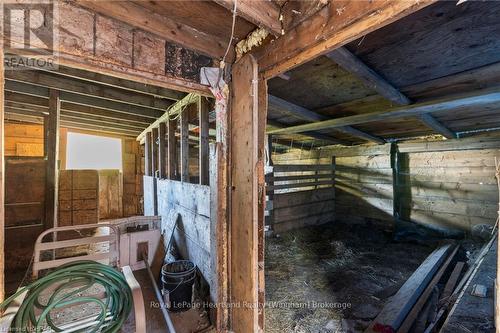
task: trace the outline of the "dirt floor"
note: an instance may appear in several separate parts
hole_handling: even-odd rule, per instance
[[[433,246],[408,243],[398,243],[391,241],[390,235],[372,226],[349,225],[334,223],[295,230],[266,238],[266,313],[266,333],[280,332],[322,332],[362,332],[382,308],[388,296],[383,295],[388,289],[398,288],[433,250]]]

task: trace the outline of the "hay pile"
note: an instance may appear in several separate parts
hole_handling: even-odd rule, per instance
[[[295,230],[266,239],[266,332],[294,332],[305,333],[362,331],[383,306],[385,300],[378,300],[371,297],[375,292],[396,283],[406,280],[432,250],[432,247],[412,244],[392,243],[389,236],[370,227],[335,224],[330,224]]]

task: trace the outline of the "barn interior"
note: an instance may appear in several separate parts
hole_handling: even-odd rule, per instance
[[[56,326],[48,320],[27,324],[50,331],[113,327],[110,323],[118,321],[123,332],[495,332],[497,317],[497,232],[500,179],[500,94],[498,82],[500,70],[500,10],[494,1],[289,1],[285,0],[143,1],[82,1],[3,4],[3,41],[0,66],[1,153],[2,161],[0,204],[3,251],[0,261],[1,309],[0,327],[16,328],[31,294],[22,290],[82,259],[103,263],[121,273],[131,292],[129,313],[110,314],[100,323],[95,307],[76,304],[53,310]],[[172,297],[187,280],[169,284],[164,267],[177,263],[189,265],[187,306],[176,308]]]

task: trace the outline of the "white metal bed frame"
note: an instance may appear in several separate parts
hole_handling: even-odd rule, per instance
[[[146,333],[145,307],[142,292],[139,284],[135,278],[130,266],[125,266],[121,267],[119,262],[120,236],[119,224],[129,221],[134,222],[129,219],[123,220],[118,221],[122,223],[104,223],[62,227],[57,227],[46,230],[38,236],[34,249],[34,258],[32,270],[32,277],[36,279],[41,271],[57,267],[61,265],[80,260],[92,260],[116,267],[120,268],[132,292],[134,308],[135,326],[135,333]],[[84,245],[94,245],[102,243],[108,243],[107,251],[73,256],[72,257],[56,259],[54,255],[51,259],[46,260],[42,260],[42,256],[44,252],[52,251],[52,255],[59,249],[69,248]],[[18,310],[24,299],[26,294],[22,294],[14,301],[4,313],[0,319],[0,332],[7,332]],[[95,316],[88,316],[76,321],[63,325],[64,329],[64,333],[69,333],[92,326],[95,322]],[[81,231],[101,228],[109,230],[109,234],[79,237],[74,239],[57,240],[59,235],[65,232],[72,232],[77,235],[82,236]],[[42,241],[47,237],[49,241]]]

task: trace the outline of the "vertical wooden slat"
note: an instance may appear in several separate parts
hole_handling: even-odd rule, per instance
[[[169,120],[167,124],[168,128],[167,139],[168,143],[167,144],[167,154],[168,166],[167,171],[168,175],[168,179],[177,179],[178,170],[177,165],[178,165],[177,156],[177,140],[175,134],[177,126],[176,120]]]
[[[158,144],[158,162],[159,178],[166,178],[167,174],[167,162],[166,155],[167,151],[166,142],[167,128],[166,124],[163,122],[159,124],[158,131],[158,137],[159,135]]]
[[[181,177],[181,181],[185,182],[189,182],[189,106],[183,111],[180,116],[180,157]]]
[[[158,142],[159,132],[158,128],[153,128],[152,131],[152,143],[151,141],[152,146],[151,150],[152,154],[152,174],[153,178],[158,176],[157,170],[158,172],[159,161]]]
[[[147,132],[145,138],[145,148],[144,146],[145,157],[144,162],[145,160],[145,166],[144,168],[145,176],[150,176],[153,174],[151,173],[152,167],[152,154],[151,150],[152,146],[151,142],[152,140],[152,136],[151,132]]]
[[[336,179],[335,180],[336,174],[336,156],[332,156],[332,162],[331,162],[333,167],[332,168],[332,177],[333,187],[335,187],[336,183],[335,185]],[[316,181],[318,181],[317,179]]]
[[[333,192],[334,200],[336,200],[336,156],[332,156],[332,188]],[[334,218],[336,218],[335,205],[333,205],[334,211]]]
[[[48,117],[47,148],[46,186],[45,205],[45,213],[44,228],[47,229],[57,226],[57,209],[58,175],[59,138],[60,112],[60,104],[59,91],[51,89],[49,93],[49,113]]]
[[[232,75],[232,80],[231,116],[230,167],[229,171],[231,188],[230,203],[230,238],[231,242],[230,269],[230,292],[232,304],[239,304],[242,306],[232,308],[232,331],[240,333],[251,333],[258,332],[258,222],[259,181],[256,170],[258,163],[259,122],[258,111],[258,67],[255,58],[251,55],[247,54],[233,66]]]
[[[198,108],[199,120],[199,183],[202,185],[208,185],[209,181],[209,116],[210,106],[206,97],[200,96],[197,104]]]
[[[0,251],[0,302],[4,300],[5,294],[4,284],[5,286],[4,272],[5,260],[4,255],[5,229],[4,215],[5,217],[4,204],[5,199],[4,196],[4,181],[5,183],[4,174],[4,117],[4,65],[3,42],[0,40],[0,229],[0,247],[3,251]]]
[[[68,129],[66,128],[60,128],[59,133],[60,131],[59,138],[60,145],[59,148],[59,168],[60,170],[64,170],[66,169],[67,159],[67,147]]]
[[[258,323],[261,332],[265,332],[265,313],[264,309],[265,297],[265,274],[264,269],[265,243],[265,216],[266,200],[265,177],[265,163],[266,155],[265,138],[266,134],[265,131],[267,120],[268,101],[267,84],[267,80],[259,80],[258,87],[258,118],[257,129],[258,139],[257,143],[258,161],[257,166],[258,192],[259,196],[258,201],[258,304],[259,302]]]
[[[266,192],[268,192],[268,200],[273,203],[273,205],[270,210],[269,213],[269,222],[268,224],[272,226],[274,222],[274,188],[273,190],[274,183],[274,171],[273,171],[268,175],[270,175],[269,180],[267,184],[267,186],[271,188],[272,190],[268,191],[266,189]],[[272,135],[268,135],[267,143],[268,157],[269,158],[268,162],[268,166],[272,167],[273,165],[272,150]]]
[[[216,254],[217,290],[217,304],[228,304],[230,300],[229,271],[230,242],[229,231],[229,209],[230,205],[229,200],[230,195],[229,190],[230,175],[229,174],[229,135],[230,126],[228,105],[225,103],[215,103],[216,119],[216,133],[215,156],[216,163],[214,167],[216,193],[213,197],[215,204],[216,216],[215,214],[216,230]],[[217,332],[225,332],[229,330],[229,307],[218,307],[217,313],[216,324]],[[220,100],[228,100],[230,96],[225,96],[225,92],[221,92]]]
[[[44,158],[47,159],[48,153],[48,142],[47,140],[49,128],[48,130],[49,118],[49,116],[48,115],[44,115],[43,120],[43,135],[44,153]]]

